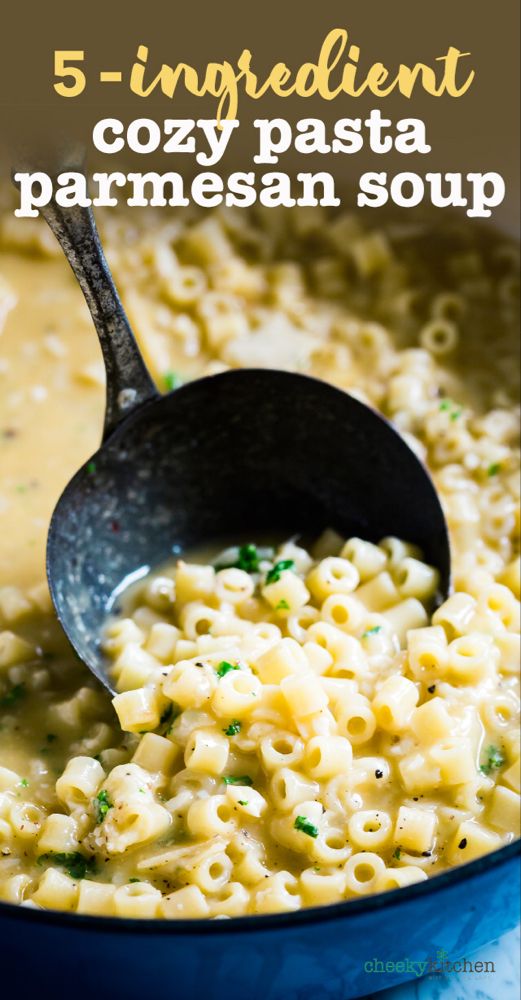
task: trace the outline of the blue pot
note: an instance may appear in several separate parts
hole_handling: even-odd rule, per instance
[[[452,961],[465,957],[515,926],[519,919],[520,885],[520,841],[482,858],[410,887],[353,901],[286,914],[217,920],[145,921],[80,916],[0,904],[0,998],[10,1000],[11,996],[79,1000],[163,1000],[170,997],[194,1000],[348,1000],[417,977],[443,956]]]

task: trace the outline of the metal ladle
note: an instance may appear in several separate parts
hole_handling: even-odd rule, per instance
[[[107,688],[113,691],[100,641],[111,596],[124,579],[140,567],[157,567],[175,551],[220,538],[254,538],[273,530],[316,535],[325,527],[373,541],[392,534],[421,546],[427,561],[439,569],[441,596],[449,593],[450,553],[447,527],[435,488],[425,467],[392,426],[381,415],[352,396],[318,379],[278,370],[239,369],[195,380],[166,395],[160,395],[147,371],[108,269],[90,209],[63,208],[52,202],[41,211],[61,245],[85,296],[100,341],[107,375],[105,423],[101,447],[70,481],[53,512],[48,538],[47,569],[51,593],[58,618],[78,656]]]

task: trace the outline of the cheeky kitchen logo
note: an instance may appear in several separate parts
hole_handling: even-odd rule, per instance
[[[412,960],[408,958],[403,958],[399,960],[388,960],[384,961],[376,957],[364,962],[364,971],[369,974],[388,974],[392,973],[405,974],[419,978],[426,976],[442,976],[450,974],[495,974],[495,967],[494,962],[477,960],[473,961],[466,958],[452,960],[446,951],[439,949],[434,957],[429,957],[423,960]]]

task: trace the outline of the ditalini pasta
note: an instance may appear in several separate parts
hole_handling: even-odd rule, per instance
[[[326,219],[319,209],[282,212],[108,214],[102,221],[107,252],[147,362],[163,389],[173,389],[182,379],[232,366],[265,365],[311,372],[364,397],[388,415],[431,470],[446,510],[454,553],[455,592],[439,606],[437,573],[407,539],[342,538],[328,530],[312,544],[297,538],[273,546],[243,538],[219,555],[186,554],[130,587],[101,637],[117,690],[113,705],[71,655],[53,615],[41,570],[47,518],[64,480],[96,446],[104,399],[97,347],[77,289],[39,221],[4,219],[0,230],[0,462],[0,900],[72,912],[142,918],[224,917],[298,910],[407,886],[492,851],[519,835],[520,773],[519,729],[520,587],[516,366],[513,339],[518,294],[516,246],[450,222],[438,233],[415,221],[371,231],[349,214]]]

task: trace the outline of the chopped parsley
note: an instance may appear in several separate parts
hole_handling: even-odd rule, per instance
[[[295,820],[294,825],[295,829],[315,839],[318,837],[319,831],[317,827],[308,819],[304,816],[298,815]]]
[[[173,714],[173,703],[165,709],[160,718],[159,725],[164,725],[170,721]]]
[[[501,466],[500,463],[493,463],[488,467],[487,474],[490,477],[496,476],[501,470]]]
[[[238,720],[232,720],[232,722],[223,730],[226,735],[231,737],[239,733],[241,729],[241,722]]]
[[[249,804],[247,800],[238,800],[238,804],[244,807],[248,806],[248,804]]]
[[[181,713],[180,707],[176,704],[172,703],[165,709],[160,718],[159,726],[163,734],[168,734],[171,730],[173,723]]]
[[[285,599],[281,599],[277,604],[275,608],[275,610],[289,610],[289,604]]]
[[[501,768],[505,762],[505,757],[500,749],[492,745],[487,748],[485,752],[487,756],[486,762],[480,766],[480,771],[485,775],[490,775],[491,771]]]
[[[237,664],[232,664],[227,661],[221,661],[219,665],[216,669],[217,676],[220,678],[224,677],[227,673],[231,671],[240,669]]]
[[[92,874],[95,869],[95,861],[94,857],[87,857],[79,852],[61,853],[44,853],[38,860],[38,864],[42,864],[48,861],[66,869],[67,873],[72,879],[77,880],[84,878],[87,874]]]
[[[108,813],[109,809],[113,807],[113,803],[110,799],[106,790],[102,789],[98,794],[94,800],[94,804],[98,823],[102,823]]]
[[[447,412],[450,420],[453,421],[457,420],[461,416],[463,411],[461,407],[456,404],[453,400],[447,397],[443,399],[440,403],[439,408],[441,412]]]
[[[283,572],[287,570],[293,570],[295,566],[294,560],[290,559],[278,560],[268,572],[266,576],[266,584],[278,582]]]
[[[95,474],[96,470],[96,463],[93,461],[89,461],[86,467],[86,470],[89,475],[91,475]]]
[[[238,568],[249,573],[257,572],[259,567],[259,554],[256,545],[250,543],[239,547],[236,558],[225,562],[216,564],[216,570],[228,568]]]
[[[401,856],[401,852],[400,848],[396,848],[392,856],[394,859],[399,860]]]
[[[164,374],[163,379],[165,388],[167,392],[172,391],[180,387],[183,383],[183,381],[179,374],[174,371],[169,371]]]
[[[223,561],[218,560],[215,564],[216,571],[228,568],[238,568],[248,573],[254,573],[259,572],[262,560],[271,560],[273,557],[273,548],[269,547],[259,547],[252,543],[248,543],[239,547],[238,549],[227,550],[223,555]],[[236,552],[236,556],[231,554]]]
[[[259,568],[260,557],[256,545],[252,544],[247,544],[239,547],[238,559],[236,563],[236,567],[250,573],[257,572]]]
[[[253,781],[251,777],[247,775],[235,776],[229,775],[231,776],[224,776],[223,781],[226,785],[253,786]]]
[[[19,785],[25,788],[26,788],[29,786],[29,782],[28,781],[26,778],[24,778],[20,780]]]
[[[136,877],[133,877],[129,879],[129,883],[138,883],[141,881],[140,879]]]
[[[15,705],[25,694],[25,686],[22,682],[13,686],[10,689],[0,700],[0,707],[9,707]]]
[[[372,635],[375,635],[382,631],[382,627],[384,627],[380,625],[376,625],[368,629],[362,634],[362,638],[366,638]]]

